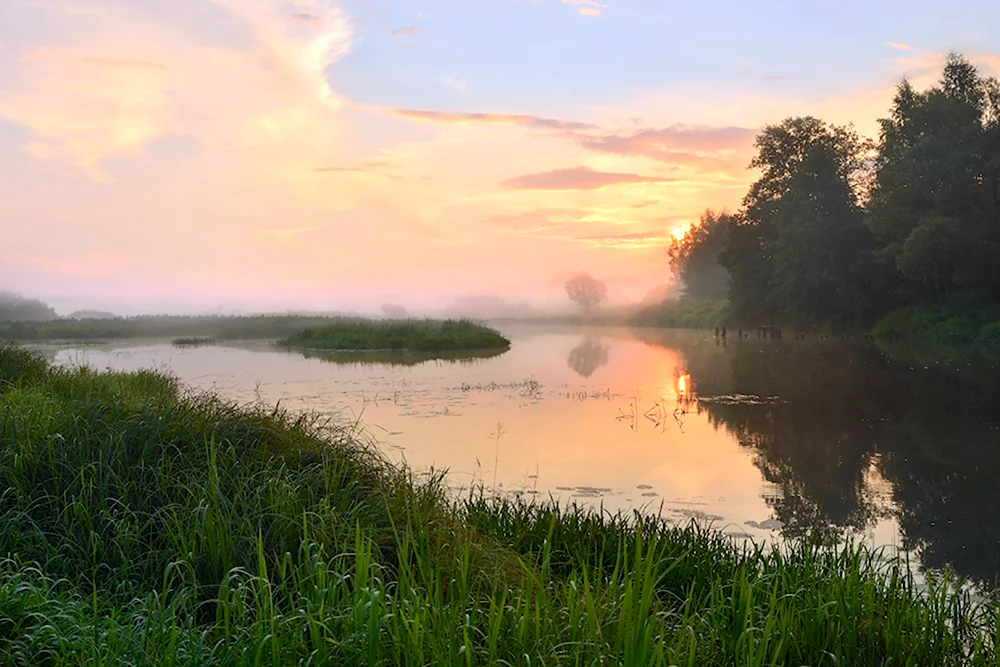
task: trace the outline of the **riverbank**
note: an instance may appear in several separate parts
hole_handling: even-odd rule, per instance
[[[438,664],[596,664],[652,665],[861,664],[992,664],[997,659],[988,638],[996,632],[997,608],[939,587],[921,598],[905,563],[885,559],[862,546],[836,552],[802,541],[781,552],[768,548],[741,550],[718,532],[691,527],[677,528],[656,520],[473,496],[449,499],[441,483],[388,464],[359,430],[261,406],[240,407],[211,396],[190,394],[170,378],[154,372],[112,373],[54,368],[20,349],[0,349],[0,552],[10,556],[0,564],[0,660],[18,664]]]
[[[965,348],[975,346],[1000,351],[1000,304],[974,295],[959,295],[935,302],[898,309],[887,314],[875,324],[874,333],[877,339],[885,341],[905,341],[951,348]]]
[[[292,348],[314,350],[343,351],[377,351],[440,352],[503,350],[510,348],[510,341],[492,328],[466,320],[359,320],[340,322],[307,328],[281,341],[282,345]]]

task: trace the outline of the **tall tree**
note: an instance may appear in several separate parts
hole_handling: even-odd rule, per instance
[[[594,278],[584,271],[567,280],[565,287],[568,297],[585,311],[590,311],[606,299],[606,287],[604,283]]]
[[[729,283],[729,273],[719,262],[719,254],[723,247],[728,229],[732,221],[732,216],[724,212],[719,215],[707,209],[701,216],[699,222],[691,227],[682,238],[673,240],[669,249],[670,265],[675,277],[680,280],[684,287],[684,295],[691,298],[707,300],[720,300],[728,297]]]
[[[750,164],[762,172],[744,199],[742,212],[734,219],[719,260],[732,274],[730,297],[736,312],[744,317],[779,317],[806,323],[855,320],[871,308],[872,276],[868,261],[872,245],[871,235],[864,223],[861,197],[870,169],[867,158],[871,146],[850,127],[833,126],[813,117],[798,117],[765,128],[756,138],[757,155]]]
[[[870,203],[870,223],[880,242],[879,259],[898,272],[900,293],[913,300],[959,288],[985,286],[997,291],[1000,281],[1000,187],[1000,87],[995,79],[982,77],[974,65],[959,54],[948,55],[940,82],[926,91],[919,92],[905,79],[898,87],[889,117],[880,120],[881,130],[877,159],[878,168]]]

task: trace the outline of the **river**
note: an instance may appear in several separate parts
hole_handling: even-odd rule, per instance
[[[501,327],[513,343],[509,352],[492,358],[444,361],[329,359],[276,349],[265,340],[176,349],[168,341],[141,340],[42,346],[46,355],[57,362],[127,370],[152,367],[172,372],[190,387],[219,392],[240,402],[261,401],[358,423],[393,460],[405,460],[415,471],[448,470],[448,484],[459,492],[474,484],[496,492],[582,503],[614,511],[638,508],[681,522],[696,519],[737,537],[765,541],[821,530],[908,552],[918,570],[951,570],[989,588],[1000,572],[1000,369],[984,363],[900,360],[862,342],[810,340],[716,340],[711,332],[524,326]]]

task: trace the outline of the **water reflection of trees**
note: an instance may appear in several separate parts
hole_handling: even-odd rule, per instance
[[[598,338],[587,336],[575,347],[569,353],[566,364],[581,377],[589,377],[599,368],[608,363],[608,349]]]
[[[879,489],[872,488],[867,472],[873,466],[891,486],[892,512],[898,517],[905,548],[917,550],[925,567],[949,567],[980,582],[992,584],[1000,572],[1000,516],[1000,392],[1000,371],[957,371],[942,365],[919,367],[893,362],[873,348],[785,343],[732,345],[724,350],[705,345],[682,347],[686,365],[703,397],[712,386],[716,395],[779,397],[783,400],[702,400],[699,406],[713,424],[727,429],[745,446],[753,450],[755,464],[774,489],[765,498],[790,536],[818,529],[833,533],[869,527],[887,509],[878,502]],[[719,359],[726,359],[726,378],[720,382],[707,377],[719,373]]]

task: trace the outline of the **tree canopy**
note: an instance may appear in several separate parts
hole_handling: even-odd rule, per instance
[[[37,299],[26,298],[19,294],[7,291],[0,291],[0,322],[41,322],[56,319],[56,312],[48,305]]]
[[[604,283],[594,278],[584,271],[567,280],[565,287],[568,297],[586,311],[591,310],[601,303],[606,300],[606,287]]]
[[[961,55],[950,54],[945,61],[940,82],[923,92],[905,80],[899,84],[888,117],[880,120],[881,132],[876,142],[860,136],[852,126],[838,126],[810,116],[792,118],[764,127],[755,140],[756,155],[748,166],[760,172],[735,215],[706,213],[684,238],[673,242],[668,251],[670,266],[693,298],[720,298],[725,283],[732,313],[743,321],[774,319],[803,325],[868,323],[888,310],[972,288],[1000,300],[1000,86]]]
[[[701,300],[711,300],[726,299],[729,288],[729,274],[719,262],[719,254],[723,247],[728,230],[733,217],[726,213],[717,214],[707,209],[701,216],[699,222],[692,226],[681,239],[674,238],[669,249],[670,265],[673,272],[683,285],[684,296]]]

